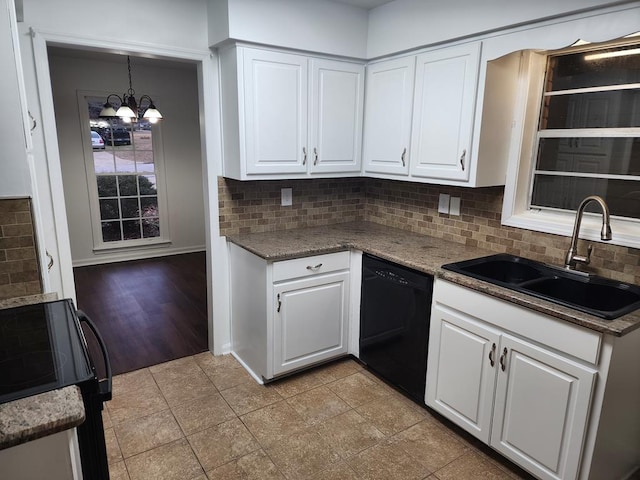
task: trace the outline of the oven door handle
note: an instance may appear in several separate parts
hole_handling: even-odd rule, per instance
[[[112,370],[106,345],[95,324],[91,320],[83,311],[77,310],[78,317],[81,323],[85,323],[93,333],[99,344],[103,358],[107,378],[99,381],[98,383],[100,396],[103,402],[111,400],[112,396]]]

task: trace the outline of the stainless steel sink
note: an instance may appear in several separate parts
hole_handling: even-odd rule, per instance
[[[537,297],[609,320],[614,319],[640,308],[640,287],[634,285],[563,269],[520,257],[506,254],[498,254],[466,261],[444,265],[443,268],[523,293]]]

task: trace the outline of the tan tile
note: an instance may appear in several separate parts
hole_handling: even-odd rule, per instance
[[[411,404],[410,400],[403,398],[399,395],[392,394],[380,398],[356,408],[357,411],[383,433],[388,436],[393,435],[417,423],[425,418],[425,414],[421,412]]]
[[[120,462],[109,464],[109,476],[110,480],[130,480],[130,478],[124,462],[125,461],[120,461]]]
[[[377,445],[358,454],[347,460],[347,463],[351,466],[361,479],[366,480],[415,480],[422,479],[431,473],[427,468],[417,462],[403,450],[400,446],[390,443],[385,442]]]
[[[218,392],[208,396],[187,402],[172,408],[173,413],[180,426],[186,435],[194,433],[222,423],[237,416]]]
[[[199,461],[206,471],[212,470],[233,460],[250,453],[260,448],[258,444],[250,433],[239,419],[236,418],[205,430],[196,433],[187,437]]]
[[[390,394],[390,390],[364,375],[362,371],[338,380],[327,385],[329,388],[352,407],[357,407],[364,404]]]
[[[115,425],[124,421],[131,419],[149,415],[167,409],[168,405],[158,387],[154,384],[124,393],[116,393],[114,390],[113,399],[106,403],[112,423]]]
[[[109,428],[104,431],[108,463],[110,464],[120,462],[124,459],[119,445],[113,428]]]
[[[112,383],[112,387],[114,395],[118,395],[130,392],[131,391],[155,385],[155,382],[148,367],[142,369],[114,376]]]
[[[335,379],[339,379],[345,377],[363,370],[363,366],[356,361],[350,358],[335,361],[321,368],[323,372],[329,374]]]
[[[371,447],[384,438],[384,434],[377,429],[353,409],[344,413],[321,422],[316,429],[321,436],[345,459],[366,449]]]
[[[435,472],[438,479],[443,480],[512,480],[511,475],[501,469],[492,462],[474,452],[470,452],[453,461]]]
[[[424,419],[423,421],[396,435],[393,439],[400,447],[428,469],[429,471],[434,472],[439,469],[468,452],[471,448],[465,443],[460,441],[450,434],[442,427],[433,422]]]
[[[273,387],[258,384],[254,382],[249,383],[242,383],[231,388],[221,391],[221,394],[237,415],[242,415],[249,412],[280,401],[282,398]]]
[[[258,450],[249,454],[237,459],[208,472],[207,472],[209,480],[284,480],[285,478],[279,471],[275,465],[263,450]]]
[[[174,406],[189,401],[212,395],[217,393],[217,389],[191,356],[177,360],[149,368],[157,384],[169,405]]]
[[[340,460],[339,454],[324,440],[317,433],[310,430],[305,430],[273,444],[266,451],[276,465],[288,480],[300,480],[308,478],[332,465]]]
[[[103,408],[102,412],[103,426],[104,429],[112,428],[113,426],[110,415],[107,408]]]
[[[328,371],[324,369],[317,369],[304,372],[294,376],[277,381],[272,384],[275,389],[285,398],[287,398],[304,392],[314,388],[336,380],[337,377],[335,377]]]
[[[151,415],[130,420],[120,423],[114,427],[115,433],[122,452],[123,457],[127,458],[132,456],[171,442],[183,437],[182,432],[170,410],[166,410]]]
[[[315,424],[344,412],[350,409],[348,405],[334,393],[325,386],[321,386],[290,398],[286,400],[298,414],[309,424]]]
[[[131,480],[180,480],[193,479],[204,473],[186,439],[181,439],[174,442],[154,449],[129,458],[124,460]]]
[[[311,480],[359,480],[359,478],[352,468],[343,462],[339,462],[322,471],[311,477]]]
[[[232,355],[213,356],[210,352],[205,352],[194,357],[197,363],[220,391],[228,389],[243,383],[255,383],[255,381]]]
[[[267,447],[274,442],[279,441],[293,434],[301,431],[308,427],[302,417],[284,400],[251,412],[242,416],[241,419],[245,425],[263,447]]]

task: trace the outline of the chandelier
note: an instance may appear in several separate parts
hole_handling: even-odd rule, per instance
[[[116,94],[109,94],[99,116],[108,118],[119,117],[126,123],[135,122],[140,118],[140,112],[144,111],[142,118],[149,121],[150,123],[154,123],[163,118],[161,114],[155,106],[152,99],[147,95],[141,95],[139,104],[135,98],[135,91],[132,87],[130,58],[128,55],[127,60],[129,87],[126,93],[123,93],[122,97]],[[116,109],[111,102],[112,97],[116,97],[121,105]],[[146,109],[142,106],[145,101],[149,103]]]

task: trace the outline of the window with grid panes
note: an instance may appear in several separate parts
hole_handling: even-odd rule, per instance
[[[94,210],[99,212],[99,234],[103,243],[111,246],[144,243],[163,237],[161,214],[158,200],[160,183],[158,179],[160,174],[155,158],[152,125],[145,121],[126,123],[119,119],[101,119],[98,115],[105,99],[97,98],[87,98],[89,121],[91,130],[98,133],[103,141],[102,145],[92,141],[93,169],[96,185],[97,198],[91,200],[98,205]]]
[[[544,84],[535,158],[530,194],[530,209],[576,210],[580,202],[588,195],[599,195],[606,200],[612,215],[630,219],[640,219],[640,45],[629,45],[596,50],[576,52],[549,56]]]

